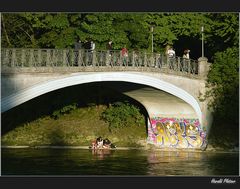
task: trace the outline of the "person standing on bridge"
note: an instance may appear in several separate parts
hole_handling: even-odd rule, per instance
[[[112,51],[113,49],[112,44],[112,40],[109,40],[106,46],[107,50],[108,50],[110,55],[112,55]]]
[[[93,52],[95,49],[95,42],[94,44],[93,40],[91,40],[90,45],[90,52]]]
[[[88,52],[87,53],[89,58],[88,59],[90,66],[92,64],[93,58],[93,53],[95,49],[95,44],[92,39],[91,41],[87,42],[87,46],[86,46],[88,50]]]
[[[106,46],[108,57],[107,58],[108,64],[111,64],[109,65],[113,66],[113,62],[114,62],[112,59],[113,50],[112,52],[113,49],[112,44],[112,40],[109,40]]]
[[[79,40],[79,36],[74,45],[74,60],[75,58],[74,65],[77,66],[78,66],[78,58],[80,54],[79,55],[79,51],[82,47],[82,43],[80,39]]]
[[[183,61],[182,70],[187,71],[188,71],[188,66],[191,66],[189,65],[190,61],[190,55],[189,57],[190,50],[189,49],[185,49],[183,55]]]
[[[186,49],[185,51],[184,49],[183,58],[188,59],[190,59],[190,55],[189,57],[190,50],[188,49]]]
[[[123,49],[122,47],[121,54],[121,55],[123,59],[123,65],[124,63],[127,67],[128,57],[128,51],[125,45]]]
[[[175,57],[176,55],[174,50],[171,46],[167,51],[167,57],[170,70],[171,69],[175,68],[174,67]]]

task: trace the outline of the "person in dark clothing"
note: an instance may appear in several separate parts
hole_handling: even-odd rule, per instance
[[[76,50],[80,50],[82,48],[82,44],[81,40],[77,40],[74,45],[74,49]]]
[[[112,45],[112,41],[110,39],[109,42],[107,44],[107,50],[111,52],[113,48]]]
[[[77,66],[78,66],[78,63],[79,51],[82,47],[82,43],[80,39],[79,39],[75,42],[74,47],[74,65]]]
[[[86,40],[85,41],[83,47],[84,45],[84,49],[89,50],[90,50],[91,46],[91,42]]]
[[[113,65],[113,59],[112,54],[113,56],[113,50],[112,52],[113,49],[112,44],[112,40],[109,40],[106,45],[107,52],[108,58],[107,56],[108,65],[109,63],[112,67]]]
[[[116,148],[116,147],[113,143],[112,145],[111,141],[107,138],[103,140],[103,148]]]

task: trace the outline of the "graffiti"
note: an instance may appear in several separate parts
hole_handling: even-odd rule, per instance
[[[150,124],[148,127],[148,140],[149,142],[161,147],[183,148],[203,148],[206,144],[206,136],[205,132],[201,129],[199,120],[197,119],[188,119],[166,118],[155,118],[157,117],[150,119]]]

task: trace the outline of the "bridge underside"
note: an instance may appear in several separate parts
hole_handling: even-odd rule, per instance
[[[168,82],[166,82],[160,79],[138,73],[132,73],[115,72],[111,73],[81,73],[73,74],[67,77],[59,78],[53,78],[47,77],[47,81],[43,80],[43,83],[35,83],[31,86],[25,88],[24,79],[19,80],[23,82],[23,88],[20,90],[5,97],[2,97],[1,107],[1,111],[4,112],[16,106],[36,97],[49,92],[70,86],[94,82],[110,82],[115,84],[111,86],[120,92],[133,98],[141,103],[146,109],[148,113],[148,142],[162,147],[185,148],[200,148],[204,147],[206,134],[202,130],[202,112],[199,104],[193,96],[184,90]],[[29,76],[28,82],[32,80]]]
[[[151,143],[160,147],[185,148],[205,148],[205,134],[202,130],[202,128],[197,115],[194,109],[187,103],[181,99],[175,96],[160,90],[145,86],[135,88],[133,84],[128,83],[120,83],[110,86],[120,92],[138,101],[145,107],[147,111],[149,116],[148,123],[148,137],[147,139],[148,143]]]

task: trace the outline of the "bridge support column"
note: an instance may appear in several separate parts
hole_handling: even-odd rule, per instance
[[[208,64],[208,59],[205,57],[200,57],[198,60],[198,74],[202,77],[206,77],[208,73],[209,69]]]
[[[147,142],[156,145],[157,147],[166,148],[186,148],[201,149],[205,149],[206,147],[206,135],[205,131],[202,130],[200,123],[198,119],[173,118],[157,117],[151,117],[148,121],[148,135]]]

